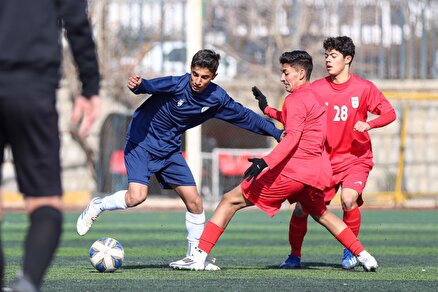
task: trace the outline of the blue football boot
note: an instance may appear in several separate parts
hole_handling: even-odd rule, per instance
[[[350,269],[354,269],[359,263],[357,259],[348,249],[344,249],[344,252],[342,260],[342,268],[345,269],[349,270]]]
[[[281,269],[297,269],[301,268],[301,262],[300,257],[296,256],[297,255],[290,254],[288,257],[280,266]]]

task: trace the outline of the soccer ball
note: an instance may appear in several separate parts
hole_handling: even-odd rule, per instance
[[[89,253],[92,266],[96,268],[100,272],[112,272],[116,271],[120,266],[121,268],[124,258],[124,250],[121,244],[116,240],[112,238],[101,238],[94,242],[91,247]]]

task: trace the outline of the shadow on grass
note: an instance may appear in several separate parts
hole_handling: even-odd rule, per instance
[[[251,266],[245,267],[241,266],[231,267],[221,267],[221,271],[246,270],[297,270],[295,271],[304,270],[321,270],[326,268],[330,268],[344,271],[349,272],[354,272],[356,269],[347,270],[343,269],[341,264],[328,263],[320,262],[306,262],[301,264],[301,268],[295,269],[280,269],[278,265],[270,265],[257,267]],[[148,264],[150,265],[144,264],[132,264],[128,265],[123,265],[122,268],[124,270],[133,270],[154,269],[166,269],[173,270],[166,264]],[[177,271],[191,271],[189,270],[174,270]],[[98,271],[90,271],[94,273]]]
[[[342,269],[342,265],[340,264],[327,263],[319,262],[305,262],[307,263],[302,263],[301,268],[289,269],[280,269],[278,265],[270,265],[257,267],[251,266],[244,267],[240,266],[232,267],[221,267],[221,270],[224,271],[231,270],[229,271],[235,270],[321,270],[328,267],[330,268],[342,270],[347,271],[354,271],[354,269],[350,270],[346,270]]]
[[[337,269],[342,269],[342,265],[340,264],[329,263],[315,262],[304,262],[306,263],[302,263],[302,269],[312,269],[318,267],[329,267]]]
[[[342,269],[342,265],[341,264],[337,264],[320,262],[302,262],[301,264],[301,268],[283,269],[286,270],[319,270],[320,268],[324,268],[329,267],[335,269]],[[266,268],[264,269],[280,269],[279,266],[280,265],[269,265],[264,267]]]
[[[139,265],[124,265],[121,267],[125,270],[132,270],[149,269],[161,269],[165,268],[170,269],[169,265],[156,265],[152,264],[148,265],[141,264]]]

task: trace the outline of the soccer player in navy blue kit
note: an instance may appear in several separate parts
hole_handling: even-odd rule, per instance
[[[150,176],[154,173],[163,188],[174,189],[186,205],[186,224],[188,244],[187,256],[191,255],[198,242],[204,228],[205,218],[201,196],[198,192],[194,178],[181,152],[181,136],[187,130],[201,124],[211,118],[217,118],[258,134],[273,136],[279,142],[282,131],[276,128],[274,124],[233,100],[226,91],[211,81],[216,77],[219,64],[220,55],[211,50],[200,50],[194,56],[191,63],[191,72],[181,76],[170,76],[147,80],[143,79],[139,76],[131,76],[128,81],[128,87],[136,94],[153,94],[134,113],[127,135],[124,153],[129,185],[127,190],[118,191],[112,195],[101,198],[97,197],[93,199],[77,220],[77,231],[80,236],[86,234],[95,220],[102,211],[125,209],[139,205],[146,200],[148,193],[148,187]],[[215,270],[220,269],[211,262],[207,265],[206,269]],[[170,262],[171,267],[175,264]]]

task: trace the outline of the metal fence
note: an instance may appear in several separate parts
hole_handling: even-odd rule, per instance
[[[418,0],[354,0],[350,1],[330,0],[278,0],[268,1],[256,0],[252,1],[236,0],[203,0],[203,42],[205,47],[212,47],[220,51],[226,58],[223,62],[222,69],[227,69],[225,74],[218,75],[227,78],[234,78],[238,75],[261,74],[253,71],[254,67],[277,72],[278,57],[282,52],[294,49],[305,49],[315,57],[315,73],[324,74],[322,55],[322,41],[329,36],[344,35],[351,36],[357,47],[354,65],[358,74],[368,79],[423,79],[438,78],[437,36],[438,32],[438,18],[433,16],[438,9],[438,1]],[[186,18],[187,0],[109,0],[107,1],[91,1],[95,8],[94,19],[97,27],[98,40],[102,40],[102,45],[112,49],[102,52],[122,59],[122,63],[139,62],[139,68],[150,73],[181,73],[186,71],[186,25],[191,20]]]

